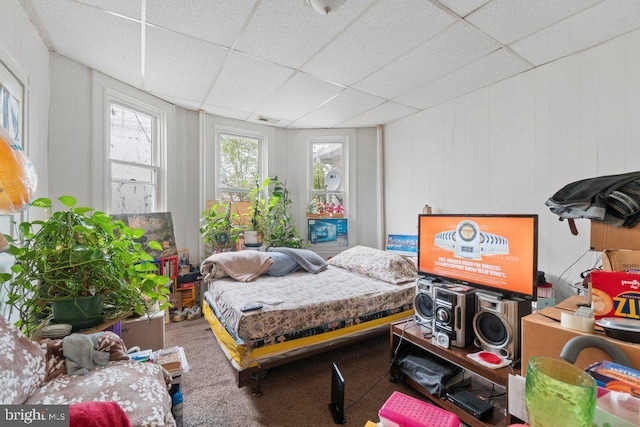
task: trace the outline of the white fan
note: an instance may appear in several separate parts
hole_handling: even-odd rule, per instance
[[[328,191],[336,191],[340,187],[341,173],[337,170],[333,169],[326,173],[325,180],[325,186]]]

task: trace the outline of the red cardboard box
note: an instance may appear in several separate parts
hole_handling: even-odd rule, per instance
[[[623,317],[627,318],[640,319],[640,274],[621,272],[591,271],[592,297],[592,305],[594,309],[594,314],[596,319],[607,317]]]

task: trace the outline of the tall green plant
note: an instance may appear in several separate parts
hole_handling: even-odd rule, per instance
[[[99,294],[103,296],[106,317],[122,312],[133,311],[139,314],[149,313],[150,302],[159,301],[161,310],[169,305],[166,296],[170,291],[164,286],[170,281],[167,277],[155,274],[156,266],[138,241],[144,234],[144,230],[130,228],[123,222],[93,208],[76,206],[76,199],[70,196],[63,196],[58,199],[67,209],[51,213],[46,221],[21,222],[17,239],[5,236],[11,243],[8,253],[15,257],[11,274],[0,274],[0,280],[8,294],[5,310],[10,317],[15,310],[20,314],[16,325],[28,335],[32,333],[40,321],[51,315],[51,301]],[[41,198],[33,201],[32,206],[50,212],[52,205],[51,199]],[[158,242],[150,241],[148,247],[162,251],[162,247]]]
[[[290,193],[285,182],[279,181],[277,176],[268,180],[266,184],[269,189],[269,198],[266,204],[264,219],[265,223],[263,241],[266,246],[281,247],[301,248],[305,246],[302,238],[297,230],[295,223],[295,218],[291,211],[292,201],[290,197]]]

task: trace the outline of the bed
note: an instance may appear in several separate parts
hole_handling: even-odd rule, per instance
[[[279,248],[257,255],[248,253],[232,255],[216,254],[204,261],[202,269],[207,290],[204,294],[203,313],[210,325],[216,340],[236,371],[236,382],[239,388],[251,384],[254,394],[260,395],[262,373],[267,369],[379,334],[388,333],[390,323],[412,315],[415,290],[416,269],[413,261],[400,255],[356,245],[326,262],[310,251],[281,248],[284,253],[296,259],[297,268],[289,260],[285,266]],[[248,277],[245,270],[239,280],[229,275],[226,267],[219,257],[248,256],[254,258],[254,273]],[[242,312],[241,307],[260,303],[263,308]],[[298,258],[299,254],[312,257],[312,268],[307,268],[306,261]]]

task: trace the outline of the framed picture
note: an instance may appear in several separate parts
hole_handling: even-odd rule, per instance
[[[398,253],[402,255],[417,256],[418,246],[418,235],[411,235],[389,234],[387,238],[386,250]]]
[[[25,150],[24,129],[27,111],[26,109],[27,91],[25,84],[28,77],[21,67],[13,59],[9,52],[0,44],[0,126],[6,129],[13,140],[13,143]],[[27,219],[27,214],[24,212],[14,214],[0,215],[0,233],[9,235],[15,237],[16,231],[16,225]]]
[[[0,125],[4,127],[12,138],[22,147],[23,139],[23,132],[24,86],[12,71],[5,65],[0,56]]]

